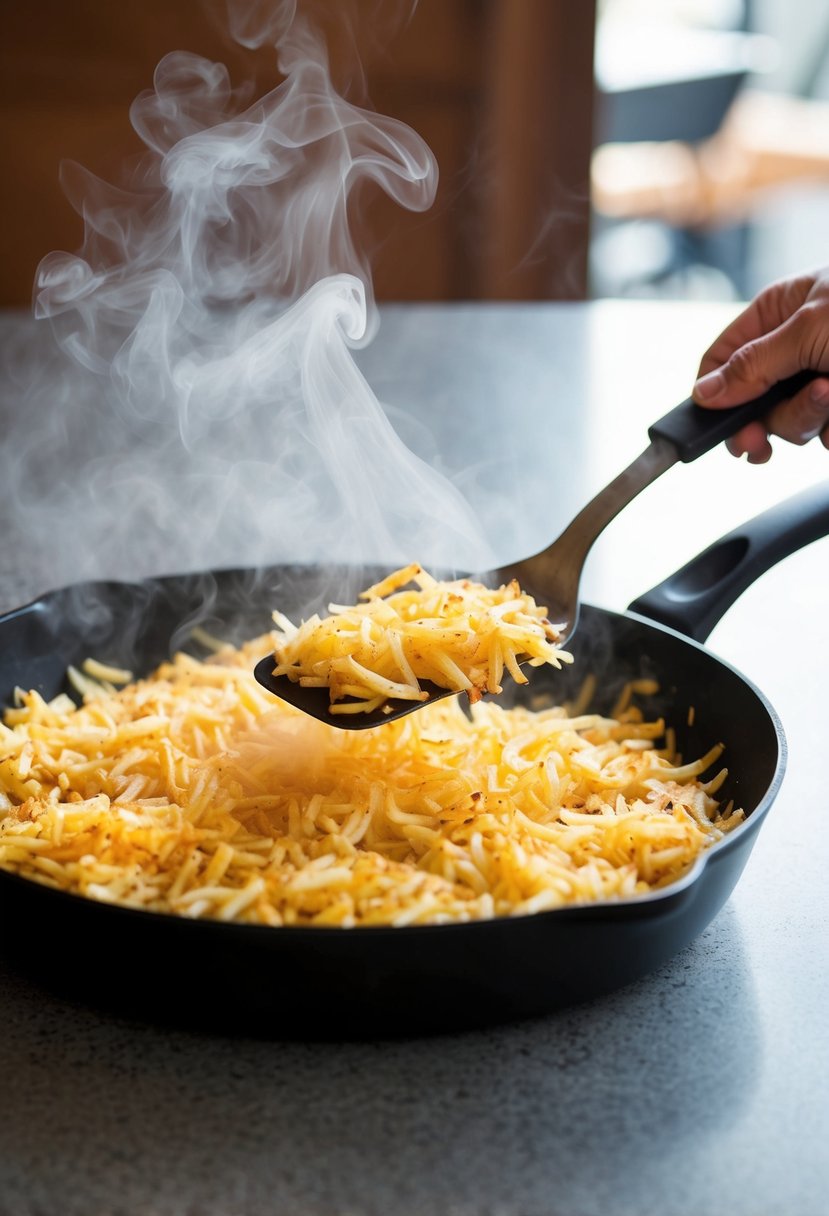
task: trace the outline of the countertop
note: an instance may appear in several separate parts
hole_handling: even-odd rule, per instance
[[[134,1022],[60,1000],[17,973],[0,953],[0,1213],[19,1216],[249,1216],[280,1212],[310,1216],[588,1216],[821,1216],[829,1211],[829,846],[825,752],[829,541],[823,539],[763,576],[717,626],[708,644],[762,688],[781,715],[791,750],[785,782],[732,899],[699,939],[653,975],[607,997],[531,1022],[426,1039],[314,1043],[209,1036]],[[699,355],[735,309],[717,304],[604,302],[581,305],[395,306],[384,309],[378,336],[356,357],[409,447],[464,494],[499,562],[547,544],[586,499],[645,446],[647,424],[686,396]],[[295,554],[302,517],[253,538],[234,499],[204,519],[223,483],[221,464],[197,446],[161,453],[157,430],[133,426],[128,450],[95,395],[48,361],[46,333],[25,316],[1,316],[4,503],[0,520],[0,611],[78,577],[128,577]],[[618,610],[720,534],[755,512],[829,473],[829,454],[814,444],[802,450],[780,446],[768,467],[752,468],[718,450],[693,465],[672,470],[612,523],[592,553],[582,589],[590,601]],[[214,479],[189,516],[160,497],[163,489],[128,477],[156,466],[180,489],[190,474]],[[220,453],[227,466],[267,435],[267,414],[236,414]],[[138,505],[128,533],[113,534],[110,509],[125,493]]]

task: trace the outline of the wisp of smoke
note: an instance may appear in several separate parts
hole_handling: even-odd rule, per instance
[[[63,167],[62,184],[86,224],[82,250],[45,256],[37,274],[35,314],[55,332],[59,361],[44,362],[7,434],[6,491],[57,582],[95,576],[135,577],[175,569],[291,561],[398,563],[416,558],[444,568],[485,569],[491,558],[473,511],[451,482],[405,448],[351,354],[374,338],[378,324],[367,264],[349,229],[349,203],[356,187],[370,180],[404,207],[422,211],[433,199],[437,174],[432,154],[412,129],[347,101],[332,86],[323,42],[296,3],[252,3],[230,8],[230,32],[246,47],[273,45],[281,82],[258,101],[231,85],[226,67],[185,52],[168,53],[157,67],[152,87],[132,104],[131,119],[147,150],[128,188],[115,188],[73,164]]]

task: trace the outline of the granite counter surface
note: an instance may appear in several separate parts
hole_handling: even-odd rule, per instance
[[[780,714],[789,738],[790,764],[783,788],[733,896],[720,915],[688,949],[644,980],[602,999],[539,1020],[451,1036],[349,1044],[290,1042],[191,1033],[113,1017],[80,1004],[69,1004],[18,974],[0,950],[0,1212],[3,1216],[823,1216],[829,1210],[829,836],[824,723],[829,618],[829,540],[814,545],[766,574],[723,619],[709,645],[763,688]],[[697,356],[728,316],[729,309],[688,303],[389,308],[361,363],[406,442],[460,485],[486,524],[499,561],[546,544],[576,509],[643,447],[647,423],[685,396]],[[79,567],[68,534],[99,529],[76,472],[77,445],[97,444],[96,475],[109,466],[98,429],[106,424],[56,386],[65,414],[38,473],[25,436],[38,438],[43,383],[32,396],[42,337],[26,317],[6,315],[0,324],[4,356],[2,471],[28,460],[48,499],[50,477],[64,516],[48,527],[7,494],[0,528],[0,610],[79,576],[129,577],[223,563],[239,537],[201,534],[188,548],[187,530],[144,516],[129,551],[104,545],[88,553]],[[631,506],[594,548],[584,594],[615,610],[752,512],[829,473],[822,449],[780,450],[763,470],[735,463],[721,450],[688,469],[673,471]]]

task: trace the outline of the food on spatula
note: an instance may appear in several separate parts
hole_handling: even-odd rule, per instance
[[[469,579],[438,581],[415,563],[394,572],[362,593],[359,605],[329,605],[329,616],[315,615],[296,626],[279,612],[273,615],[280,636],[275,651],[275,676],[284,676],[307,687],[328,688],[332,714],[371,712],[391,700],[426,701],[429,695],[420,682],[427,681],[448,690],[466,693],[473,704],[485,693],[500,694],[505,672],[518,684],[528,683],[520,664],[560,666],[572,657],[558,645],[560,633],[541,607],[513,581],[494,590]]]

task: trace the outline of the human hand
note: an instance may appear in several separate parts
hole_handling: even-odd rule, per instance
[[[804,369],[823,372],[789,400],[775,407],[763,420],[751,422],[727,442],[728,450],[737,457],[746,454],[750,463],[764,463],[773,455],[768,436],[773,434],[801,446],[818,435],[824,447],[829,448],[829,267],[816,272],[782,280],[765,288],[722,333],[703,356],[692,395],[697,404],[716,409],[739,405],[760,395],[777,382]]]

